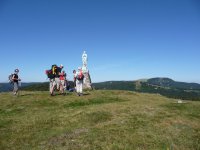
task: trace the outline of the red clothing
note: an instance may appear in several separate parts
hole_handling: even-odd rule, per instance
[[[60,76],[60,80],[65,80],[66,74],[65,73],[61,73]]]

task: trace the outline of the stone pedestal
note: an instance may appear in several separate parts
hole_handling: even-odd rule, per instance
[[[91,80],[89,72],[84,72],[83,75],[84,75],[83,88],[84,89],[92,89],[92,85],[90,84],[92,84],[91,81]]]

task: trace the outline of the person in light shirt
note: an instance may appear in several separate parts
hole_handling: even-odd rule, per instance
[[[82,96],[83,94],[83,81],[84,77],[81,67],[78,67],[78,70],[75,77],[76,77],[76,88],[77,94],[78,96]]]

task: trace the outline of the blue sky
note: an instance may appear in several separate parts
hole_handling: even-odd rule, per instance
[[[22,81],[27,82],[33,81],[36,82],[47,81],[44,71],[49,68],[53,64],[63,64],[70,80],[72,79],[72,70],[82,65],[81,55],[85,49],[88,55],[88,65],[93,83],[94,82],[113,80],[134,80],[155,77],[168,77],[178,81],[193,82],[200,82],[200,2],[196,0],[106,0],[24,0],[0,0],[0,82],[7,82],[8,74],[12,73],[15,68],[19,68]]]

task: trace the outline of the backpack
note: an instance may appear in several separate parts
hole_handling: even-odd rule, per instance
[[[48,70],[45,70],[45,74],[48,76],[46,77],[51,79],[55,77],[54,76],[52,73],[52,69]]]
[[[53,77],[54,79],[57,71],[57,65],[54,64],[54,66],[53,64],[50,70],[45,70],[45,74],[47,75],[47,78],[53,79]]]
[[[54,64],[53,66],[52,64],[51,71],[52,69],[52,74],[54,74],[54,76],[57,72],[57,68],[58,68],[56,64]]]
[[[13,82],[13,78],[12,80],[13,74],[10,74],[8,77],[9,83],[12,84]]]
[[[83,71],[79,72],[77,76],[76,77],[77,80],[83,80],[84,78],[84,76],[82,72]]]

